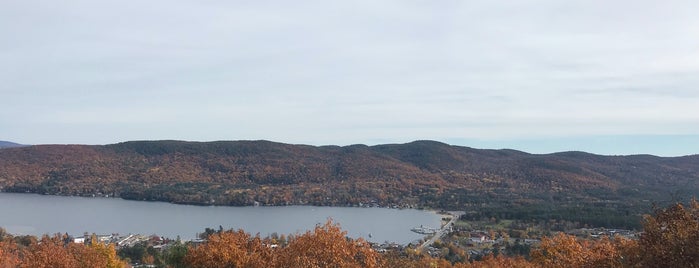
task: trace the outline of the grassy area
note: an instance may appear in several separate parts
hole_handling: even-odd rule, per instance
[[[481,224],[483,224],[486,230],[487,229],[493,229],[497,230],[508,229],[511,224],[514,221],[512,220],[501,220],[495,223],[489,222],[481,222]]]
[[[461,228],[465,228],[472,229],[473,224],[472,226],[471,222],[467,221],[465,221],[459,220],[454,223],[454,227]]]
[[[483,221],[465,221],[459,220],[454,223],[454,227],[458,227],[470,229],[474,229],[487,230],[487,229],[500,230],[509,229],[509,227],[514,220],[501,220],[497,222]]]

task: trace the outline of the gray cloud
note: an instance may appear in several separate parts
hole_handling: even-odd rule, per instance
[[[510,139],[596,135],[699,134],[699,101],[699,19],[694,13],[699,7],[698,1],[430,1],[353,1],[345,2],[309,1],[50,1],[30,0],[0,2],[0,70],[2,105],[0,109],[0,138],[29,143],[108,143],[131,139],[271,139],[287,142],[342,144],[417,139]]]

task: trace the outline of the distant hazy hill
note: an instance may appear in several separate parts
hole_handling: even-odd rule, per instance
[[[20,147],[25,145],[23,145],[7,141],[0,141],[0,149],[5,148]]]
[[[424,206],[471,211],[477,217],[508,217],[531,218],[543,217],[586,221],[605,214],[606,223],[626,224],[626,220],[650,209],[653,204],[689,198],[699,192],[699,155],[680,157],[659,157],[647,155],[623,156],[604,156],[578,152],[568,152],[540,155],[511,150],[484,150],[449,145],[432,141],[418,141],[406,144],[334,146],[320,146],[294,145],[262,141],[185,142],[179,141],[135,141],[103,146],[69,145],[45,145],[0,149],[0,188],[5,191],[68,195],[114,195],[129,199],[166,201],[180,203],[228,205],[249,205],[256,203],[277,205],[294,204],[341,205],[376,204],[386,206]]]

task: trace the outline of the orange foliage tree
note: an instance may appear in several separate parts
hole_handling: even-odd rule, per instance
[[[2,240],[4,241],[0,241],[0,267],[4,268],[7,267],[17,267],[20,261],[19,256],[19,250],[16,244],[11,240],[6,241]]]
[[[529,268],[540,267],[532,263],[520,256],[516,257],[505,257],[502,255],[495,257],[491,255],[487,256],[482,259],[484,260],[474,262],[471,264],[465,263],[460,266],[455,265],[454,267],[460,267],[483,268]]]
[[[24,268],[59,268],[63,267],[68,268],[73,268],[77,267],[82,268],[100,267],[111,268],[123,268],[128,266],[126,263],[117,257],[115,249],[113,245],[107,245],[96,242],[96,238],[93,237],[93,242],[87,246],[82,244],[70,243],[64,243],[64,237],[57,235],[51,237],[47,236],[43,236],[39,242],[31,244],[23,253],[18,266]]]
[[[646,216],[643,223],[644,232],[638,242],[638,254],[635,256],[642,267],[699,267],[699,204],[696,200],[692,200],[688,207],[678,204],[656,211],[655,216]]]
[[[611,240],[605,237],[597,241],[579,240],[574,236],[561,233],[551,238],[544,237],[540,246],[531,252],[532,262],[543,267],[627,267],[630,263],[623,255],[631,252],[629,249],[635,245],[632,241],[618,236]]]
[[[80,254],[74,254],[77,260],[79,260],[84,267],[95,267],[116,268],[120,268],[127,267],[127,264],[117,256],[116,250],[113,244],[106,244],[100,243],[95,235],[93,235],[91,241],[90,245],[86,247],[82,247],[83,249],[86,248],[88,253],[86,254],[90,258],[85,258]],[[80,248],[81,244],[72,243],[69,245]],[[94,263],[97,265],[85,265],[89,261]]]
[[[271,248],[271,240],[265,242],[257,236],[253,237],[242,230],[234,231],[227,231],[211,235],[206,243],[190,248],[184,261],[192,267],[344,267],[378,267],[380,256],[372,250],[370,244],[362,239],[355,240],[346,237],[346,232],[342,231],[338,225],[329,220],[325,225],[317,225],[314,230],[302,234],[289,236],[287,245],[281,249]]]
[[[346,237],[346,232],[341,230],[338,224],[333,223],[332,220],[328,220],[325,224],[316,226],[314,230],[300,235],[290,236],[288,246],[280,250],[276,267],[377,267],[379,264],[379,254],[373,250],[368,242],[360,238],[355,240]]]
[[[43,236],[39,242],[31,244],[26,252],[21,264],[20,267],[47,268],[66,268],[79,267],[79,263],[68,250],[64,245],[64,241],[58,236],[48,237],[50,236]]]
[[[259,236],[251,237],[251,235],[241,230],[236,231],[226,231],[210,235],[207,243],[189,249],[184,261],[194,268],[201,267],[208,267],[212,268],[221,267],[268,267],[272,265],[274,261],[274,256],[270,248],[263,243]]]

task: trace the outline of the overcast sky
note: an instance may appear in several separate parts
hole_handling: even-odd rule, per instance
[[[481,148],[512,148],[538,153],[568,150],[582,150],[605,154],[646,153],[664,155],[699,154],[699,0],[676,1],[638,0],[440,1],[189,1],[173,0],[63,1],[7,0],[0,3],[0,139],[29,144],[60,143],[105,144],[131,140],[179,139],[196,141],[258,139],[318,145],[397,143],[428,139]]]

